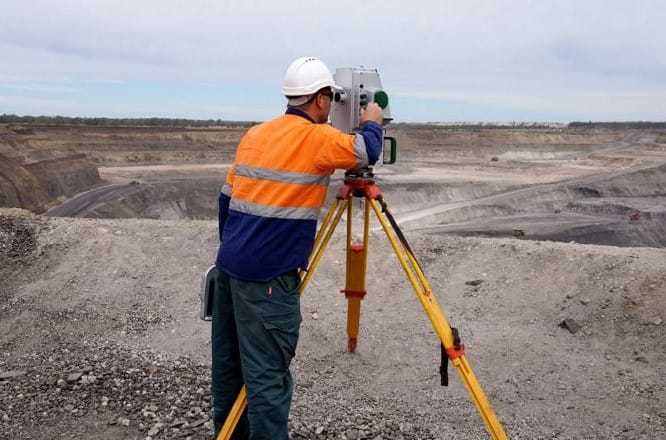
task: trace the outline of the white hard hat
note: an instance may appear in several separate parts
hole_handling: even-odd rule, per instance
[[[282,93],[287,97],[302,97],[311,95],[323,88],[328,87],[337,90],[342,90],[342,88],[336,85],[330,72],[325,64],[320,60],[314,57],[301,57],[291,63],[286,72],[283,83]],[[290,104],[293,104],[290,98]]]

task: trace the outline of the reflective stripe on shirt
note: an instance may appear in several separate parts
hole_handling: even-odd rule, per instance
[[[359,167],[363,167],[368,166],[369,162],[366,146],[365,140],[363,136],[357,133],[354,138],[354,151],[356,158],[357,163]]]
[[[319,215],[320,210],[316,208],[279,207],[259,204],[235,199],[230,200],[229,209],[242,213],[262,217],[301,220],[317,220]]]
[[[286,171],[263,168],[239,165],[235,166],[235,172],[236,176],[240,176],[264,180],[287,183],[307,185],[328,185],[330,180],[330,175],[326,175],[306,173],[301,173],[290,171]]]
[[[225,195],[229,197],[231,197],[232,191],[232,187],[230,184],[226,183],[222,185],[222,187],[220,192]]]

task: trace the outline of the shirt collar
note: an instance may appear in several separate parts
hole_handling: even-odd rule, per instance
[[[310,122],[315,123],[315,122],[308,114],[301,110],[300,109],[288,107],[286,110],[285,114],[287,114],[299,116],[304,118],[310,121]]]

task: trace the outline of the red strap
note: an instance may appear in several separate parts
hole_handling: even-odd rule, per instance
[[[461,345],[457,348],[454,346],[451,347],[446,349],[446,352],[449,358],[452,360],[461,356],[464,355],[465,349],[465,348],[464,344],[459,344]]]

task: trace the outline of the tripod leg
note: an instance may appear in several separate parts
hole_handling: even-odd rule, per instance
[[[363,241],[362,244],[353,244],[353,227],[352,204],[349,203],[348,210],[346,268],[346,281],[344,293],[348,301],[347,321],[348,348],[351,353],[355,352],[357,346],[360,324],[361,301],[366,293],[366,273],[368,249],[369,223],[370,205],[365,201],[364,206]]]
[[[309,268],[302,278],[301,295],[315,271],[324,252],[330,241],[331,237],[348,205],[350,200],[342,199],[335,199],[328,211],[326,216],[320,227],[316,236],[312,252],[309,259]]]
[[[388,223],[386,217],[392,218],[385,203],[381,205],[376,199],[368,199],[408,278],[413,287],[418,298],[446,350],[448,355],[472,398],[492,438],[503,440],[507,438],[502,427],[487,398],[466,359],[464,352],[464,346],[456,346],[451,328],[436,299],[414,255],[395,222]],[[400,236],[403,247],[401,248],[393,232]]]
[[[232,434],[247,404],[247,395],[246,388],[244,385],[240,391],[228,416],[218,435],[216,440],[228,440]]]
[[[302,280],[300,290],[301,295],[303,294],[306,286],[311,278],[336,227],[349,202],[348,200],[342,200],[336,199],[327,213],[316,236],[313,251],[310,257],[310,262],[309,267],[305,274],[301,273]],[[245,386],[243,386],[227,418],[216,439],[217,440],[229,440],[234,431],[239,420],[247,404],[247,391]]]

